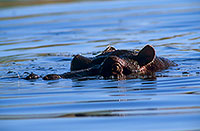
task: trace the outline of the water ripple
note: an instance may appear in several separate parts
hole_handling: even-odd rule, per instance
[[[200,95],[200,45],[200,27],[200,12],[199,1],[195,0],[169,0],[165,1],[151,0],[117,1],[119,0],[107,1],[73,1],[67,2],[62,0],[54,1],[22,1],[15,0],[11,1],[0,2],[0,23],[0,107],[0,130],[28,130],[32,131],[40,129],[41,130],[81,130],[112,130],[119,131],[123,130],[152,131],[195,131],[200,130],[199,122],[200,120],[200,105],[199,101]],[[52,81],[45,81],[41,79],[30,81],[19,79],[29,73],[33,72],[42,76],[52,73],[63,73],[70,70],[70,63],[74,55],[81,54],[87,57],[92,57],[98,54],[109,45],[115,46],[118,49],[134,49],[139,50],[147,44],[151,44],[154,47],[158,56],[162,56],[174,61],[179,65],[156,73],[155,79],[147,79],[143,78],[123,80],[108,80],[93,78],[67,79],[63,79]]]

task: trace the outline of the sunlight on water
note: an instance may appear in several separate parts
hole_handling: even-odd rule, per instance
[[[109,1],[77,1],[73,0],[45,1],[40,0],[20,1],[0,1],[0,47],[0,131],[17,130],[21,131],[32,130],[64,130],[99,131],[106,130],[125,131],[129,130],[146,131],[200,131],[200,113],[200,23],[200,2],[197,0],[169,0],[165,1],[153,0],[148,1],[146,0],[122,1],[117,0]],[[70,70],[70,63],[74,55],[79,54],[90,57],[100,53],[109,45],[116,47],[118,49],[140,49],[147,44],[153,45],[158,56],[165,57],[175,62],[179,65],[156,73],[157,78],[152,80],[148,79],[110,80],[89,78],[53,80],[51,81],[18,79],[32,72],[43,76],[50,73],[63,73]]]

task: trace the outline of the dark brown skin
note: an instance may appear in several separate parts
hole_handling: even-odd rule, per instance
[[[33,79],[37,79],[41,77],[36,74],[32,73],[28,75],[25,79],[28,80]]]
[[[117,50],[113,47],[109,47],[100,54],[95,57],[91,58],[87,58],[83,56],[79,55],[76,55],[73,59],[71,63],[71,72],[69,72],[62,74],[50,74],[42,78],[45,80],[53,80],[63,78],[78,78],[88,76],[102,76],[105,78],[125,79],[129,76],[149,76],[153,75],[156,71],[160,71],[166,69],[171,66],[177,65],[173,62],[165,58],[155,56],[155,51],[153,47],[149,45],[146,45],[142,50],[138,52],[126,50]]]

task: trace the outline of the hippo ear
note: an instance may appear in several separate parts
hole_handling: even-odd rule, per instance
[[[153,47],[149,45],[147,45],[138,53],[137,58],[137,60],[140,66],[143,66],[147,64],[153,60],[155,56],[155,51]]]
[[[115,47],[109,46],[101,53],[103,54],[109,52],[115,51],[117,49],[113,48]]]

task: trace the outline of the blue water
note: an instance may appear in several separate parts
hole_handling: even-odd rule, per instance
[[[112,1],[79,1],[46,3],[45,1],[34,1],[34,4],[29,1],[22,2],[18,1],[1,1],[0,6],[4,7],[0,9],[0,131],[34,131],[39,130],[44,131],[48,130],[87,131],[183,131],[200,131],[200,16],[200,1],[196,0],[144,0],[124,1],[114,0]],[[167,58],[175,62],[179,65],[157,73],[155,80],[136,79],[124,80],[116,80],[90,79],[83,78],[77,79],[62,79],[49,81],[45,81],[41,79],[27,81],[16,77],[23,77],[32,72],[43,76],[49,73],[63,73],[70,70],[70,63],[74,55],[79,54],[86,56],[94,56],[103,50],[109,45],[113,46],[118,49],[140,49],[147,44],[152,45],[155,49],[157,55]]]

